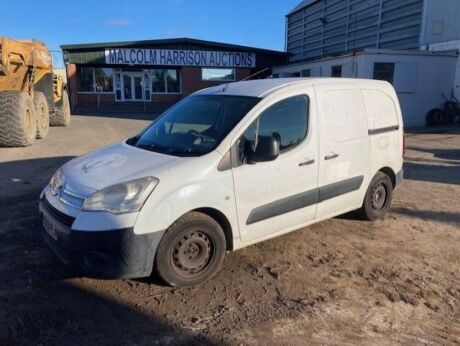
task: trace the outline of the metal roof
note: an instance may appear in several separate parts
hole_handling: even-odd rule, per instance
[[[130,41],[110,42],[79,44],[65,44],[60,46],[62,50],[68,51],[79,50],[100,49],[113,47],[114,48],[119,48],[135,46],[138,47],[177,44],[187,44],[205,46],[203,47],[226,49],[241,50],[258,53],[263,53],[273,55],[287,56],[286,52],[265,49],[253,47],[232,44],[219,42],[202,40],[190,38],[173,38],[169,39],[160,39],[150,40]]]
[[[287,14],[287,16],[288,16],[310,5],[319,0],[303,0],[303,1]]]
[[[292,54],[290,62],[308,61],[328,56],[332,56],[365,48],[396,49],[407,49],[416,50],[420,48],[420,35],[423,18],[425,0],[420,0],[303,0],[286,18],[286,50]]]

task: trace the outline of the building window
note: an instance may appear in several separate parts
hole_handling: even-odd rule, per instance
[[[97,87],[100,87],[102,92],[113,92],[113,69],[109,68],[94,68],[95,81],[96,85],[96,91],[98,90]]]
[[[144,82],[143,80],[144,86],[144,88],[145,100],[150,101],[151,99],[151,86],[150,75],[148,70],[144,70],[143,72]]]
[[[177,70],[167,70],[166,77],[166,82],[167,92],[170,93],[178,93],[180,90],[179,79]]]
[[[97,92],[98,90],[101,92],[107,92],[111,93],[114,91],[113,82],[113,69],[109,68],[100,68],[78,67],[78,71],[77,73],[78,77],[77,82],[78,92]]]
[[[119,101],[122,99],[121,92],[121,70],[119,69],[118,68],[115,72],[114,77],[115,75],[115,96],[117,101]]]
[[[95,92],[94,81],[94,73],[93,68],[79,67],[78,66],[77,77],[77,88],[79,92]]]
[[[235,69],[217,68],[202,68],[202,80],[205,81],[235,81]]]
[[[304,77],[311,77],[311,69],[304,69],[303,71],[302,69],[301,76]]]
[[[154,93],[165,93],[166,91],[166,70],[153,70],[152,73],[152,79],[153,87],[152,89]]]
[[[180,75],[178,70],[174,69],[168,69],[170,70],[162,69],[153,69],[152,72],[152,87],[153,93],[180,93]]]
[[[342,65],[331,66],[331,77],[339,78],[342,77]]]
[[[394,78],[395,63],[374,63],[374,66],[373,79],[386,81],[392,84],[393,84]]]

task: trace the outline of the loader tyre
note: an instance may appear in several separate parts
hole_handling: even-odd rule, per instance
[[[33,100],[31,96],[28,93],[19,91],[8,91],[6,92],[0,92],[0,146],[7,147],[20,147],[32,145],[35,141],[37,134],[37,125]]]
[[[50,119],[49,118],[49,109],[47,100],[44,93],[36,91],[34,95],[34,105],[36,117],[37,127],[37,131],[36,138],[40,139],[44,138],[48,135]]]
[[[70,103],[68,94],[67,90],[63,89],[61,100],[56,103],[55,108],[55,112],[50,117],[50,126],[68,126],[70,123]]]

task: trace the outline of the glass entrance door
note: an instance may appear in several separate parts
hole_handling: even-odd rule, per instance
[[[123,82],[122,95],[123,93],[122,101],[145,101],[144,94],[145,96],[144,87],[145,83],[144,82],[144,75],[140,72],[123,72],[123,79],[122,77]]]
[[[127,73],[123,73],[123,96],[122,100],[127,101],[131,101],[133,96],[132,93],[132,77],[131,75]]]
[[[132,75],[133,81],[133,95],[135,100],[143,100],[143,84],[142,79],[143,79],[142,75],[134,75],[133,77]]]

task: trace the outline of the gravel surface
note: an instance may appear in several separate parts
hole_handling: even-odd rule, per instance
[[[49,137],[28,148],[0,149],[0,344],[67,345],[112,344],[118,345],[233,344],[291,345],[308,344],[460,344],[460,128],[453,128],[428,134],[418,133],[408,134],[406,138],[405,182],[395,194],[391,211],[384,220],[375,222],[358,221],[353,213],[317,224],[227,255],[222,270],[215,278],[199,287],[180,289],[167,288],[155,277],[139,280],[106,281],[77,277],[58,261],[38,232],[37,200],[39,193],[59,166],[73,157],[134,134],[149,123],[145,120],[80,116],[74,116],[70,128],[51,128]]]

